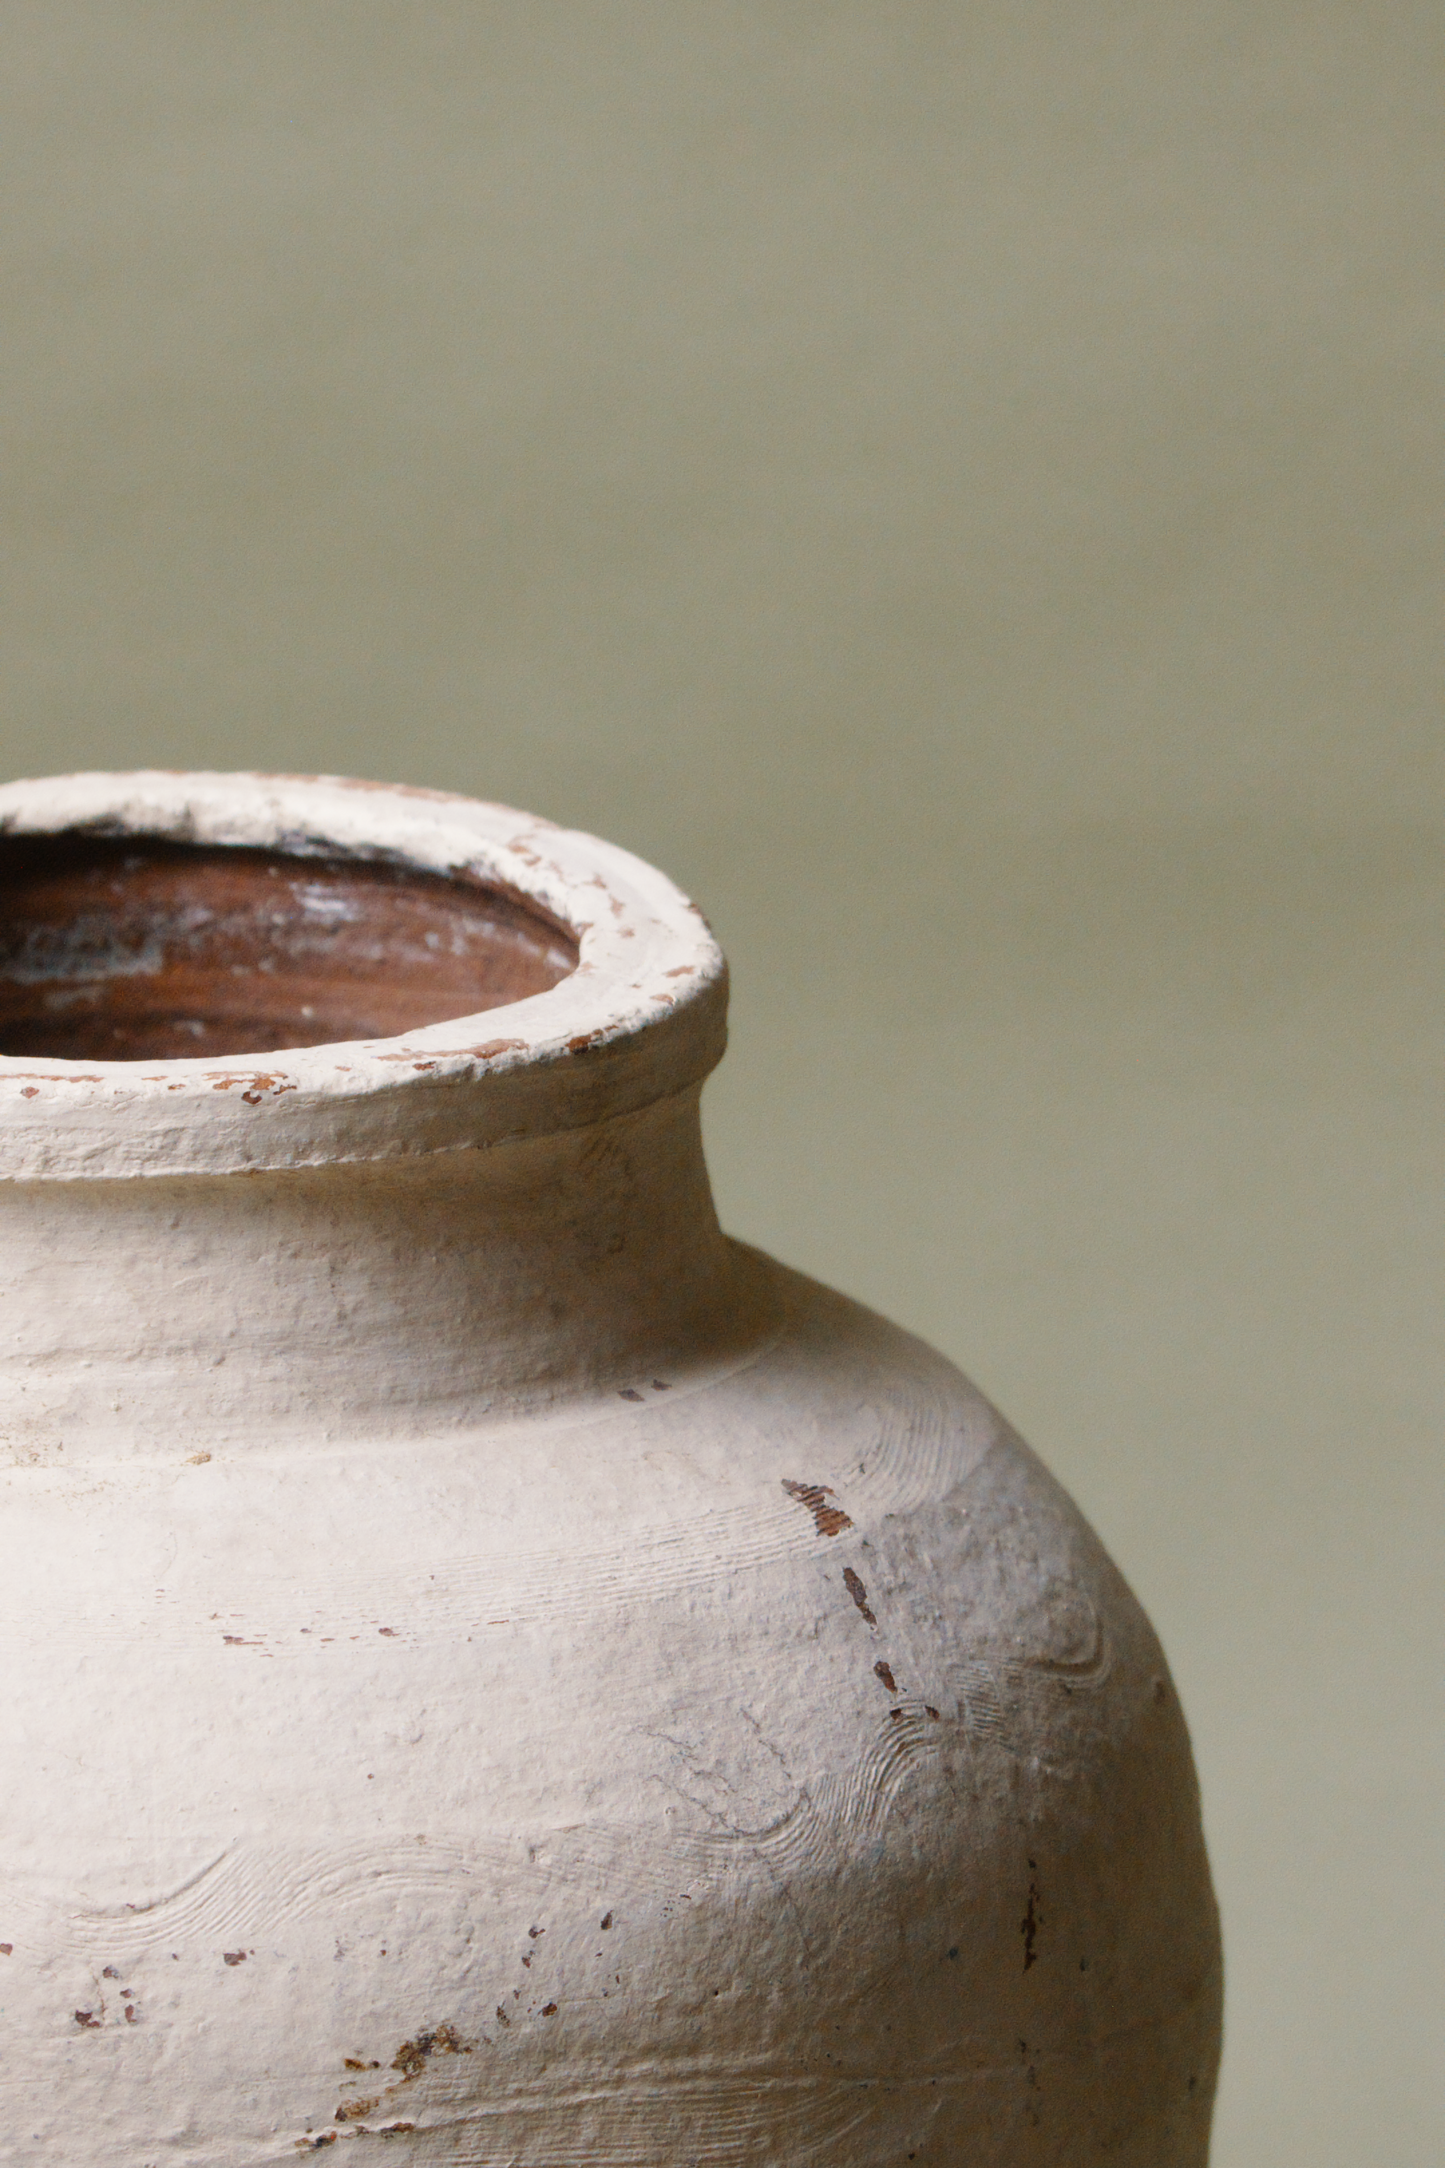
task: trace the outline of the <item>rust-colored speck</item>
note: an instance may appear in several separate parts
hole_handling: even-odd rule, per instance
[[[890,1666],[880,1659],[874,1666],[875,1673],[890,1694],[897,1693],[898,1689],[895,1678]]]
[[[515,1038],[490,1040],[470,1050],[475,1059],[489,1060],[509,1051],[526,1051],[527,1041]]]
[[[550,2017],[556,2015],[558,2010],[558,2006],[555,2002],[551,2002],[543,2007],[541,2014],[545,2017]]]
[[[249,1953],[245,1949],[223,1952],[223,1961],[227,1967],[235,1967],[245,1962]]]
[[[139,2021],[139,2009],[133,2004],[127,2004],[124,2014],[127,2023],[135,2023]]]
[[[239,1084],[250,1088],[242,1090],[241,1096],[244,1102],[253,1106],[260,1104],[267,1095],[278,1097],[287,1092],[294,1092],[298,1087],[281,1073],[253,1072],[209,1072],[208,1078],[214,1091],[224,1092]]]
[[[21,1091],[21,1096],[26,1098],[31,1099],[39,1095],[38,1087],[34,1086],[24,1086]]]
[[[941,1721],[940,1713],[938,1709],[930,1705],[925,1705],[925,1713],[928,1718],[933,1721]]]
[[[782,1486],[786,1492],[809,1510],[813,1515],[818,1532],[822,1535],[832,1537],[853,1526],[850,1517],[837,1506],[827,1503],[836,1495],[830,1487],[783,1478]]]
[[[0,1943],[0,1954],[7,1957],[13,1954],[13,1944],[9,1942]]]
[[[76,2009],[73,2014],[77,2025],[82,2029],[99,2029],[103,2020],[92,2011]]]
[[[431,2056],[436,2053],[461,2054],[473,2052],[470,2044],[463,2041],[451,2024],[444,2024],[438,2027],[419,2032],[414,2039],[403,2042],[391,2064],[392,2068],[401,2071],[405,2079],[412,2079],[421,2074]]]
[[[844,1568],[843,1577],[844,1584],[858,1609],[867,1623],[876,1627],[876,1618],[867,1601],[867,1590],[861,1578],[852,1567]]]
[[[103,1968],[101,1977],[113,1980],[119,1980],[120,1974],[114,1966],[107,1965]]]
[[[334,2121],[341,2124],[357,2121],[374,2111],[379,2104],[379,2097],[357,2099],[341,2103],[335,2112]]]
[[[347,2070],[362,2071],[380,2068],[380,2064],[375,2060],[368,2061],[349,2056],[342,2059]]]
[[[619,1396],[629,1402],[638,1403],[642,1402],[644,1396],[633,1388],[620,1389]]]
[[[609,1910],[603,1917],[600,1923],[601,1928],[604,1930],[610,1929],[613,1923],[613,1913]]]

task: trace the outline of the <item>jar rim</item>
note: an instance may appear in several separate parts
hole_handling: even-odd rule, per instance
[[[380,864],[482,885],[549,921],[576,942],[577,964],[543,991],[387,1037],[340,1039],[251,1055],[96,1060],[0,1053],[0,1180],[93,1178],[278,1169],[481,1146],[583,1126],[637,1108],[701,1081],[725,1046],[726,963],[701,913],[662,873],[618,846],[503,805],[432,790],[329,776],[138,771],[39,778],[0,786],[0,838],[124,839]]]

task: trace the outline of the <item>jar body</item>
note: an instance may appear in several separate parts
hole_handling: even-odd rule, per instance
[[[732,1352],[668,1364],[537,1412],[404,1442],[350,1434],[193,1455],[185,1445],[103,1466],[17,1451],[0,1526],[0,1627],[8,1649],[3,1752],[3,2158],[71,2168],[246,2168],[385,2137],[389,2160],[487,2167],[881,2167],[912,2158],[971,2168],[1201,2168],[1219,2039],[1219,1942],[1187,1736],[1162,1654],[1134,1599],[1069,1501],[990,1407],[938,1355],[854,1305],[746,1253],[760,1325]]]

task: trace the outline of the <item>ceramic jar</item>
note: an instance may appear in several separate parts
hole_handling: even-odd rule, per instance
[[[724,1045],[725,965],[701,917],[663,877],[616,847],[503,808],[426,793],[305,779],[137,774],[18,784],[0,794],[0,2160],[43,2168],[256,2168],[304,2156],[487,2168],[945,2168],[1196,2168],[1204,2162],[1219,2032],[1218,1937],[1186,1729],[1163,1656],[1137,1604],[1076,1510],[991,1405],[918,1340],[720,1233],[699,1146],[698,1093]]]

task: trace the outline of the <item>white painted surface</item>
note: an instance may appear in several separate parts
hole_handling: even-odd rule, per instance
[[[436,1073],[386,1058],[435,1038],[265,1057],[296,1089],[238,1105],[197,1063],[99,1064],[91,1085],[55,1072],[7,1133],[0,1355],[3,1883],[0,1887],[0,2122],[7,2160],[72,2168],[242,2168],[375,2141],[401,2162],[579,2168],[756,2164],[1199,2167],[1217,2049],[1217,1940],[1186,1734],[1158,1644],[1068,1499],[958,1373],[917,1341],[719,1234],[697,1141],[700,1048],[720,1043],[721,961],[675,890],[606,845],[552,833],[514,884],[605,881],[653,974],[583,947],[586,979],[445,1031],[455,1048],[516,1038],[502,1082],[524,1134],[498,1138],[490,1057],[455,1051],[444,1150],[424,1124]],[[305,800],[333,843],[394,842],[397,826],[472,836],[521,833],[494,809],[266,781],[237,784],[238,842]],[[222,822],[229,783],[149,778],[67,785],[92,810],[109,793],[135,827],[184,801]],[[710,1033],[681,1031],[662,996],[671,943],[693,964]],[[588,1054],[621,1045],[604,1097],[587,1097]]]

